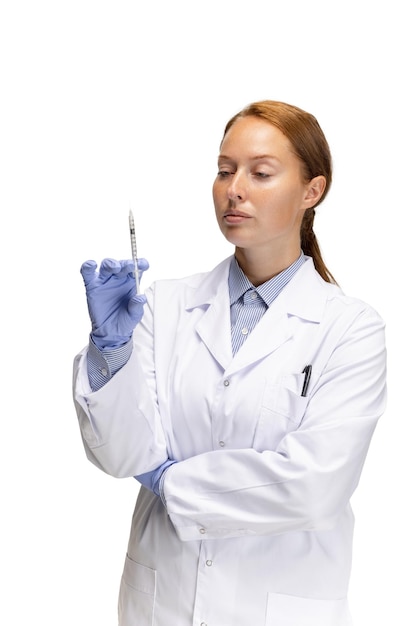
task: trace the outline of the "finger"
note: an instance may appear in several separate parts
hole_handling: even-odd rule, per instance
[[[113,275],[118,275],[121,270],[121,263],[115,259],[109,258],[105,258],[100,265],[99,276],[102,280],[106,280]]]
[[[133,260],[127,260],[125,261],[121,261],[121,271],[119,275],[120,278],[127,276],[134,277],[134,264]],[[147,270],[150,267],[148,262],[145,258],[137,259],[137,266],[140,273],[140,279],[142,275],[142,272]]]
[[[120,271],[118,275],[119,278],[125,278],[134,271],[134,266],[133,261],[134,260],[131,259],[127,260],[121,260],[120,263]]]
[[[119,278],[125,278],[128,274],[132,276],[134,275],[134,263],[131,259],[129,260],[124,260],[120,261],[120,265],[121,269],[118,275]],[[147,260],[143,258],[139,258],[141,259],[137,259],[137,264],[138,268],[141,273],[149,268],[149,264]]]
[[[95,278],[96,274],[97,263],[93,260],[86,260],[82,265],[80,269],[83,279],[85,287]]]

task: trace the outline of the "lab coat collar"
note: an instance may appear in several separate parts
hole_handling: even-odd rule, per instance
[[[322,318],[326,302],[332,293],[338,292],[339,288],[324,281],[315,270],[312,258],[308,258],[292,279],[284,288],[265,314],[233,359],[232,355],[230,321],[229,310],[230,304],[229,300],[228,279],[229,268],[232,256],[223,261],[209,273],[195,290],[189,295],[187,308],[205,307],[206,311],[197,324],[196,330],[213,355],[224,368],[233,371],[239,369],[272,352],[292,336],[289,318],[293,315],[318,324]]]
[[[212,304],[220,291],[227,290],[229,299],[228,279],[230,264],[234,257],[230,256],[217,265],[212,271],[208,272],[200,283],[197,289],[191,289],[187,299],[186,307],[188,310],[210,304]]]
[[[329,283],[325,283],[316,271],[311,257],[307,257],[307,260],[297,272],[290,282],[285,287],[279,296],[270,307],[279,308],[291,315],[295,315],[310,321],[320,321],[326,300],[330,294],[330,288],[339,289]],[[213,304],[218,296],[223,297],[225,289],[229,300],[228,284],[229,266],[234,257],[230,256],[224,260],[210,272],[206,276],[197,289],[191,289],[187,301],[186,309],[190,309]]]

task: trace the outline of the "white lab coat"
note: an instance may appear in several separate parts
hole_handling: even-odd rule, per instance
[[[179,280],[157,281],[147,292],[149,306],[134,335],[134,350],[128,363],[97,393],[90,390],[86,368],[86,349],[75,358],[74,397],[87,457],[103,471],[121,478],[144,473],[160,465],[168,456],[180,462],[169,468],[164,485],[166,505],[144,487],[140,490],[134,514],[119,599],[120,626],[347,626],[351,623],[346,599],[350,572],[353,525],[350,497],[357,485],[373,431],[385,405],[385,356],[384,325],[378,314],[364,302],[345,296],[338,287],[322,281],[309,258],[287,285],[233,358],[231,349],[228,280],[230,259],[226,259],[210,272]],[[307,396],[302,398],[303,368],[312,363],[312,375]]]

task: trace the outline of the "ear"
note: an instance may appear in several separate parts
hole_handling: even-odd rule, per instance
[[[326,178],[321,175],[311,179],[307,185],[306,189],[306,193],[304,199],[304,209],[310,208],[318,203],[322,196],[324,192],[326,185]]]

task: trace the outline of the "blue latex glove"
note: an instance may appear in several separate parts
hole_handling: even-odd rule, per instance
[[[134,477],[140,483],[149,490],[154,492],[154,494],[161,497],[160,487],[161,479],[166,470],[173,464],[177,461],[169,459],[154,470]]]
[[[99,349],[120,347],[130,339],[134,329],[143,316],[143,312],[146,296],[136,294],[136,285],[133,273],[134,265],[132,260],[123,260],[119,261],[108,258],[102,261],[99,271],[96,271],[97,265],[95,261],[89,260],[84,263],[80,269],[85,284],[88,308],[92,326],[92,339]],[[138,267],[140,274],[149,267],[148,261],[144,259],[138,259]]]

